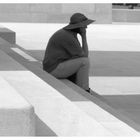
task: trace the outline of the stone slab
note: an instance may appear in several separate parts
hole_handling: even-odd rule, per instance
[[[17,43],[16,42],[16,33],[13,31],[4,27],[0,27],[0,37],[4,39],[10,43],[13,44]]]
[[[34,110],[33,106],[26,101],[13,87],[9,85],[9,83],[0,76],[0,136],[34,136],[35,134],[35,117]]]
[[[107,26],[106,24],[105,29],[104,26],[98,27],[98,26],[95,26],[95,29],[94,30],[96,32],[96,36],[94,36],[94,41],[93,42],[95,43],[95,46],[94,47],[95,47],[95,49],[97,49],[97,46],[100,47],[100,44],[99,44],[98,43],[96,44],[95,40],[99,39],[97,38],[98,36],[102,38],[100,40],[102,40],[102,42],[101,43],[104,44],[104,42],[103,42],[104,40],[107,40],[105,43],[108,45],[104,45],[104,47],[101,48],[101,49],[104,49],[105,48],[106,49],[108,46],[111,47],[109,49],[111,49],[111,50],[118,50],[121,49],[122,50],[125,51],[125,46],[127,50],[129,50],[129,51],[132,50],[132,51],[135,51],[136,49],[139,51],[139,48],[137,47],[137,43],[134,44],[133,42],[131,43],[131,39],[129,41],[128,40],[125,40],[125,42],[124,41],[121,42],[123,43],[122,45],[121,44],[119,44],[120,43],[120,40],[116,40],[118,42],[118,44],[115,44],[116,42],[114,43],[115,40],[107,40],[107,38],[109,34],[109,37],[112,39],[114,37],[114,35],[112,36],[112,33],[114,33],[116,38],[117,37],[118,38],[118,35],[119,35],[119,39],[123,36],[124,39],[127,39],[127,37],[130,38],[133,34],[128,34],[126,36],[125,31],[127,29],[129,33],[131,31],[132,28],[132,31],[134,31],[135,33],[138,33],[138,32],[135,32],[136,31],[136,28],[138,30],[138,28],[132,25],[131,25],[127,27],[127,26],[123,25],[123,26],[114,26],[114,27],[113,26]],[[106,89],[106,95],[107,93],[112,94],[113,93],[113,94],[122,94],[123,93],[117,90],[117,91],[115,89],[111,88],[111,90],[108,88]],[[104,38],[104,34],[103,34],[104,32],[106,33],[107,32],[106,36],[107,35],[107,37],[106,38]],[[116,33],[116,31],[114,30],[114,27],[117,28],[118,32]],[[38,44],[35,42],[34,44],[32,44],[35,48],[34,49],[37,49],[34,45],[35,45],[35,43]],[[104,87],[101,89],[103,94],[104,89]],[[110,27],[112,29],[115,31],[115,32],[112,32],[112,30],[110,30]],[[93,83],[93,89],[95,87],[95,83]],[[99,33],[102,33],[102,36],[99,36]],[[111,45],[113,44],[113,46],[116,45],[115,47],[112,48],[112,46]],[[126,44],[127,41],[127,47],[124,45],[123,44]],[[134,89],[136,87],[138,88],[137,85],[136,86],[134,86]],[[123,29],[123,33],[120,31],[121,30]],[[134,36],[136,40],[136,36]],[[98,30],[99,30],[99,33],[98,33]],[[106,42],[109,41],[109,43]],[[133,45],[133,47],[130,46]],[[101,80],[100,83],[101,83],[102,79]],[[100,30],[99,28],[101,28]],[[102,32],[100,32],[101,30]],[[133,37],[132,39],[134,39]],[[98,48],[99,50],[100,48]],[[138,92],[137,94],[139,94]],[[105,77],[108,78],[108,77]],[[114,83],[114,82],[111,82]],[[132,85],[131,88],[133,85]],[[129,28],[129,27],[131,27]],[[111,42],[111,41],[113,41]],[[114,42],[112,43],[112,42]],[[27,46],[27,44],[26,45]],[[110,46],[109,45],[110,44]],[[118,46],[116,47],[116,46]],[[122,48],[124,48],[122,49]],[[128,48],[130,48],[128,49]],[[131,49],[129,50],[129,49]],[[94,73],[95,74],[95,72]],[[111,78],[111,77],[109,79]],[[55,26],[56,27],[56,26]],[[128,28],[128,29],[127,28]],[[108,31],[108,32],[107,32]],[[97,36],[97,37],[96,37]],[[27,40],[26,40],[27,41]],[[118,41],[119,41],[119,42]],[[39,43],[38,43],[39,44]],[[123,45],[123,46],[122,45]],[[28,48],[27,48],[28,49]],[[113,55],[114,55],[114,54]],[[97,59],[96,59],[97,60]],[[114,61],[114,60],[113,60]],[[104,70],[104,69],[103,69]],[[102,77],[101,77],[102,78]],[[118,77],[119,78],[119,77]],[[123,82],[123,81],[122,81]],[[130,87],[129,87],[130,88]],[[129,93],[130,94],[130,93]],[[74,98],[73,99],[74,99]]]
[[[25,66],[32,71],[33,69],[33,72],[38,72],[38,74],[36,73],[40,78],[40,74],[41,75],[46,79],[42,79],[44,80],[48,83],[51,83],[48,81],[52,81],[51,86],[52,86],[61,93],[61,95],[65,96],[66,97],[76,105],[77,107],[81,109],[93,119],[94,119],[100,124],[109,123],[107,124],[111,126],[108,128],[107,129],[115,136],[123,136],[124,131],[125,132],[125,136],[134,135],[139,135],[139,133],[129,126],[115,117],[92,102],[78,93],[72,90],[73,89],[73,85],[72,88],[70,85],[70,88],[63,84],[58,80],[54,78],[50,75],[48,74],[46,75],[45,73],[41,72],[41,67],[40,69],[36,69],[38,68],[32,66],[32,62],[31,60],[28,68],[28,59],[20,60],[20,57],[24,57],[18,53],[17,57],[14,57],[16,60]],[[21,92],[23,92],[23,88],[25,87],[28,89],[32,90],[32,87],[28,87],[32,85],[31,84],[27,78],[25,81],[24,83],[23,79],[21,84],[25,86],[21,87],[16,84],[20,84],[21,82],[20,80],[15,78],[16,77],[11,75],[11,74],[7,77],[6,77],[8,73],[2,75],[18,90]],[[40,80],[41,87],[37,83],[36,89],[34,93],[34,95],[39,93],[35,93],[39,90],[40,87],[40,91],[42,87],[43,90],[43,82],[42,85]],[[23,95],[30,100],[31,100],[31,95],[29,90],[28,93],[25,93],[24,91]],[[113,128],[110,122],[123,125],[122,126],[121,129],[117,127],[120,125],[116,125],[116,129],[117,129],[116,131],[114,126]],[[42,100],[42,103],[43,104],[45,105],[47,103],[43,103],[43,102],[44,101],[40,97],[40,101],[39,102]],[[19,77],[22,77],[22,75],[23,74],[19,73]],[[115,132],[119,129],[120,130],[119,133],[117,133]],[[27,74],[29,75],[26,77],[30,77],[31,79],[31,75]],[[35,81],[37,80],[33,80],[35,85],[36,82]],[[100,117],[98,116],[104,116],[104,118]],[[11,50],[17,50],[15,48]],[[46,97],[47,95],[47,90],[46,92]],[[13,54],[15,54],[14,51]],[[25,82],[27,84],[24,84]],[[24,75],[25,77],[25,72]],[[13,56],[12,54],[11,56]],[[53,94],[52,92],[51,94]],[[18,56],[19,55],[21,56]],[[12,82],[13,81],[15,82]],[[48,89],[49,91],[49,88]],[[45,99],[45,96],[44,97]],[[105,126],[106,128],[106,125]],[[112,129],[114,130],[111,130]]]
[[[79,102],[81,101],[75,101],[75,105],[76,104],[89,115],[96,119],[99,122],[106,128],[114,134],[114,136],[134,136],[138,134],[139,136],[139,132],[138,132],[133,129],[133,125],[135,129],[135,127],[136,123],[135,126],[132,120],[131,124],[130,121],[127,125],[127,117],[126,117],[124,122],[120,119],[123,117],[120,112],[120,114],[119,114],[115,114],[110,105],[112,104],[108,104],[107,100],[103,99],[102,96],[96,95],[98,93],[92,92],[93,95],[93,99],[97,101],[99,98],[102,102],[96,104],[91,101],[85,101]],[[88,98],[88,95],[85,95],[90,93],[85,93],[85,91],[81,89],[74,84],[67,80],[62,80],[62,82],[63,82],[71,88],[78,92],[79,92],[83,95],[87,96]],[[108,111],[109,109],[110,111],[110,113],[105,110],[104,109],[99,107],[98,105],[104,106],[105,107],[106,105]],[[116,108],[116,113],[118,112],[119,113],[119,112]],[[90,97],[91,99],[92,101],[92,97]],[[98,98],[96,99],[94,99],[94,98]]]
[[[5,58],[4,60],[4,54],[0,55],[3,59],[0,60],[3,61],[2,65],[5,65],[5,60],[7,58],[10,65],[6,65],[5,70],[0,71],[0,76],[1,76],[20,94],[33,106],[34,106],[36,115],[37,115],[38,123],[42,123],[41,125],[45,126],[46,130],[42,136],[50,135],[65,136],[113,136],[113,134],[102,126],[102,125],[93,118],[88,115],[83,111],[80,109],[64,96],[58,91],[38,77],[26,68],[23,71],[23,66],[18,63],[12,58],[8,57],[9,56],[5,54]],[[45,127],[40,126],[40,124],[36,124],[36,127],[40,127],[42,129],[37,128],[36,134],[40,135],[44,130],[41,130]],[[7,53],[11,56],[12,53],[16,56],[15,52],[9,51],[11,50],[9,46],[7,46],[10,50],[7,49]],[[7,42],[1,40],[1,49],[4,49],[6,52],[6,46],[2,47],[2,42],[6,44],[4,45],[9,45],[5,43]],[[0,53],[4,53],[2,52],[0,51]],[[18,66],[18,70],[16,70],[17,68]],[[87,130],[89,131],[84,131]]]
[[[113,22],[129,22],[136,23],[134,22],[139,23],[140,22],[139,15],[140,17],[140,13],[139,9],[113,9],[112,12],[112,18]]]
[[[8,3],[4,4],[0,4],[0,21],[3,22],[14,22],[39,23],[68,23],[69,21],[70,16],[75,12],[81,12],[85,14],[90,18],[95,18],[98,24],[99,23],[111,23],[112,21],[112,4],[110,3],[102,3],[104,4],[98,3],[54,3],[24,3],[26,4],[15,3],[13,4]]]

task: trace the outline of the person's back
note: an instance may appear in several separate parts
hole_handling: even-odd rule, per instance
[[[82,57],[83,53],[79,42],[78,41],[77,37],[72,34],[73,33],[64,29],[61,29],[59,30],[53,34],[48,43],[45,54],[43,62],[43,69],[47,71],[48,72],[50,72],[56,68],[58,64],[64,61],[75,58],[80,57]]]

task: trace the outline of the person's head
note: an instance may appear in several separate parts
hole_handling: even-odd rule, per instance
[[[82,28],[87,28],[88,25],[95,21],[96,20],[88,19],[84,14],[78,13],[76,13],[71,16],[69,25],[65,26],[64,29],[71,30],[75,32],[79,33],[81,27]]]
[[[88,26],[85,26],[81,27],[72,29],[68,29],[76,33],[80,33],[82,29],[86,29],[87,27]]]

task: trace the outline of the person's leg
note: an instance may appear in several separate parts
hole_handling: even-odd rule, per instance
[[[76,84],[83,88],[83,89],[88,90],[89,90],[89,59],[87,58],[83,58],[82,61],[81,67],[79,69],[76,74]]]
[[[51,74],[57,78],[67,78],[72,75],[76,73],[76,84],[86,90],[90,89],[89,88],[89,59],[86,57],[82,57],[80,58],[72,59],[59,64],[56,69],[51,72]]]

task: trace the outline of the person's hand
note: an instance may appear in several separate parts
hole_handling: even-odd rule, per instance
[[[85,27],[81,27],[79,33],[81,36],[85,36],[86,34],[86,28]]]

